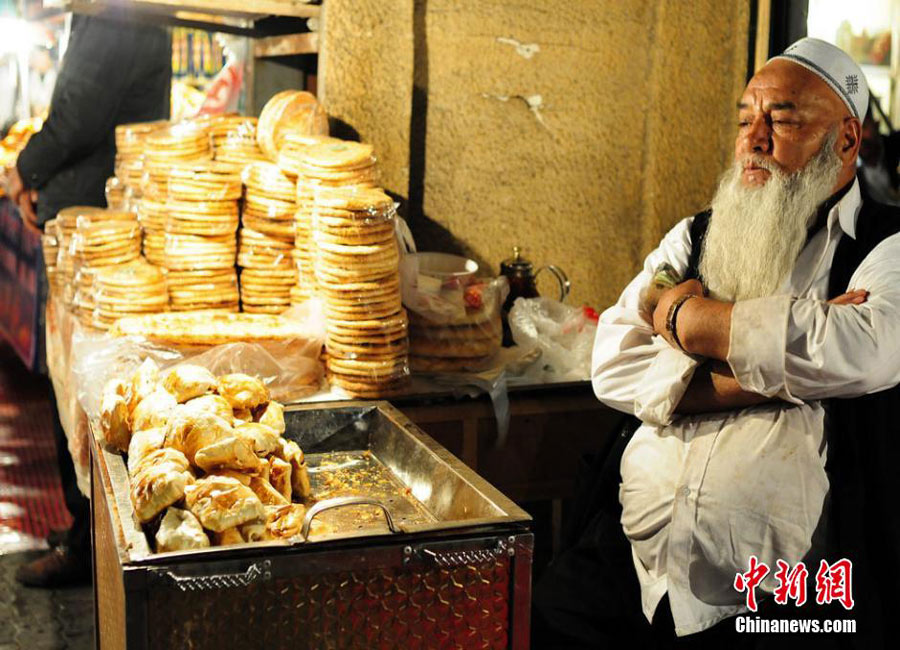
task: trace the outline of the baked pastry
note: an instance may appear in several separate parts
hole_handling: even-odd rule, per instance
[[[224,546],[244,543],[244,539],[240,530],[236,527],[232,527],[220,532],[213,533],[213,542],[215,546]]]
[[[174,413],[167,424],[165,445],[183,452],[191,464],[196,464],[195,456],[202,449],[208,447],[220,440],[228,438],[234,435],[231,425],[223,419],[210,413],[189,411],[180,406]]]
[[[232,414],[235,425],[236,426],[240,424],[248,423],[253,421],[253,415],[250,409],[234,409]]]
[[[183,408],[187,411],[194,413],[209,413],[218,416],[227,422],[231,423],[233,416],[232,408],[228,401],[219,395],[204,395],[191,399],[184,403]]]
[[[129,413],[133,413],[136,406],[144,399],[150,395],[156,390],[159,378],[159,366],[151,359],[147,357],[131,377],[131,390],[129,404]]]
[[[120,319],[109,332],[114,336],[138,336],[157,343],[176,345],[216,345],[237,342],[252,342],[306,340],[309,336],[302,325],[281,316],[273,315],[238,313],[194,312],[175,313],[166,313]],[[169,272],[168,280],[171,286],[173,273]]]
[[[154,392],[139,402],[132,413],[132,431],[139,431],[150,428],[165,426],[177,404],[176,399],[169,393],[161,388],[157,388]]]
[[[267,481],[257,477],[251,477],[250,487],[264,505],[286,505],[290,503],[289,498],[286,498]]]
[[[265,456],[274,453],[281,445],[281,439],[278,433],[274,429],[259,423],[250,422],[236,426],[233,430],[237,436],[245,439],[251,442],[256,453],[261,456]]]
[[[104,444],[122,451],[127,450],[131,436],[131,428],[129,420],[128,399],[130,391],[130,385],[122,380],[113,379],[104,386],[101,402],[100,421],[100,431]]]
[[[272,455],[268,462],[269,471],[268,480],[272,487],[276,490],[289,502],[292,495],[292,488],[291,479],[292,467],[290,463]]]
[[[308,472],[303,453],[299,446],[293,441],[288,440],[281,438],[281,448],[275,452],[276,456],[291,464],[291,477],[292,495],[302,499],[310,498],[312,492]]]
[[[284,406],[277,401],[271,400],[261,408],[262,410],[258,412],[258,416],[257,421],[261,424],[269,427],[276,431],[279,435],[283,435],[286,429],[284,417]]]
[[[264,523],[250,523],[239,526],[239,529],[243,538],[246,542],[253,542],[268,541],[272,539],[272,537]]]
[[[193,514],[186,510],[170,507],[161,520],[159,529],[155,535],[157,552],[164,552],[179,551],[209,547],[210,542],[199,521]]]
[[[266,528],[274,539],[284,539],[296,536],[300,534],[304,517],[306,513],[306,507],[301,504],[291,504],[282,506],[266,507]]]
[[[187,461],[181,453],[171,449],[162,449],[150,453],[138,463],[135,474],[131,479],[130,495],[136,516],[143,523],[148,522],[165,509],[183,498],[187,487],[193,479],[187,468]]]
[[[217,440],[195,452],[194,459],[194,465],[207,472],[218,468],[238,470],[255,470],[260,466],[261,462],[254,451],[251,441],[236,435],[232,435]]]
[[[172,369],[163,376],[162,385],[168,392],[172,394],[179,403],[183,403],[191,399],[214,391],[217,383],[215,378],[210,371],[200,366],[189,364],[183,364]]]
[[[129,474],[133,477],[154,466],[166,464],[173,465],[178,471],[182,471],[190,473],[190,464],[184,454],[177,450],[166,447],[161,448],[149,452],[133,464],[133,471]]]
[[[249,487],[244,486],[241,482],[233,478],[222,476],[209,476],[198,480],[188,487],[185,492],[186,503],[190,511],[197,516],[203,526],[212,531],[221,533],[228,529],[253,521],[264,519],[266,514],[262,503]]]
[[[129,474],[134,475],[136,468],[143,458],[152,452],[163,448],[165,440],[165,427],[156,427],[135,432],[132,436],[128,448],[128,454],[127,465]]]
[[[245,486],[249,486],[252,475],[234,470],[225,468],[217,468],[209,472],[210,476],[214,475],[219,476],[229,477],[239,481]]]
[[[268,401],[269,397],[268,391],[262,381],[256,377],[241,373],[234,373],[219,377],[218,384],[218,393],[231,404],[233,409],[252,409]]]

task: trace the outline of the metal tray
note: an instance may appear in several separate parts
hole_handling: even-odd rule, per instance
[[[438,532],[469,532],[526,523],[531,517],[420,430],[401,413],[386,402],[348,402],[291,406],[285,407],[286,437],[298,443],[306,455],[314,495],[324,496],[307,511],[302,534],[289,540],[243,544],[180,552],[153,553],[129,500],[129,480],[123,456],[103,450],[99,459],[105,466],[119,530],[118,541],[121,564],[155,564],[186,558],[197,560],[255,549],[276,552],[279,547],[296,549],[305,545],[320,548],[362,538],[389,536],[398,538],[415,537]],[[323,523],[320,533],[313,521]]]

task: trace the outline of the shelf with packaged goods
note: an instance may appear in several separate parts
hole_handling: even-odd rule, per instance
[[[132,11],[137,17],[152,20],[161,20],[174,24],[181,24],[218,31],[231,31],[244,30],[250,36],[256,20],[272,16],[291,18],[315,18],[321,14],[321,5],[310,4],[308,0],[191,0],[183,2],[176,0],[44,0],[44,10],[58,10],[86,14],[95,14],[108,9],[123,8]]]

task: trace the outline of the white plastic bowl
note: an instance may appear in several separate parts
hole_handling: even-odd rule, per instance
[[[455,255],[437,252],[420,252],[407,256],[415,259],[418,265],[418,274],[438,279],[444,282],[453,279],[463,281],[476,276],[479,270],[479,265],[474,260]]]

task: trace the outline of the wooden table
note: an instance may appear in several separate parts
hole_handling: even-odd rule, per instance
[[[448,395],[399,398],[390,401],[415,423],[489,482],[531,513],[536,519],[538,553],[551,554],[559,547],[565,505],[575,494],[576,471],[583,456],[603,451],[622,415],[600,403],[594,395],[590,381],[512,389],[509,393],[510,417],[509,433],[499,446],[495,415],[489,398],[485,395],[475,398],[459,398]]]

